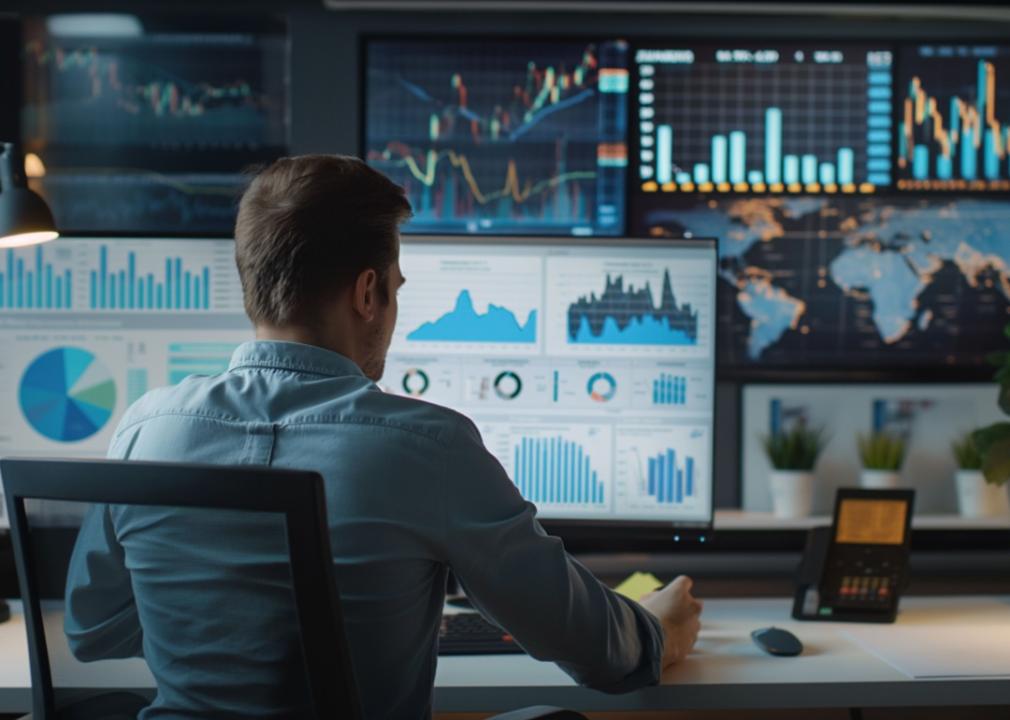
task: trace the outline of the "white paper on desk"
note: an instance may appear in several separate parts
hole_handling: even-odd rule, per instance
[[[908,627],[895,626],[881,627],[852,627],[842,631],[855,642],[899,671],[915,679],[1010,677],[1010,625],[1004,624],[993,625],[983,624],[963,625],[951,624]]]

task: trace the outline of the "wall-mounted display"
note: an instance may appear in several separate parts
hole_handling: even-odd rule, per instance
[[[227,22],[203,19],[123,15],[106,28],[97,27],[88,15],[57,15],[27,19],[24,23],[22,132],[31,182],[51,206],[61,230],[124,233],[229,233],[233,230],[236,201],[244,183],[242,172],[250,166],[285,154],[288,142],[287,75],[287,37],[284,23],[229,18]]]
[[[896,172],[899,188],[913,190],[1009,191],[1010,185],[1010,45],[978,44],[924,44],[905,47],[901,57],[901,74],[899,80]]]
[[[369,163],[405,187],[415,214],[404,230],[418,232],[619,235],[624,231],[628,73],[628,44],[618,40],[590,41],[418,39],[369,39],[365,48],[364,152]]]
[[[884,45],[806,45],[769,43],[758,45],[645,45],[635,50],[637,108],[636,189],[643,194],[692,193],[869,193],[891,184],[891,139],[892,51]]]

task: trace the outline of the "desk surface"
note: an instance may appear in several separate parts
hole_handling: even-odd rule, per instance
[[[695,653],[664,676],[662,685],[623,695],[608,695],[576,686],[558,667],[523,656],[440,657],[436,678],[436,711],[501,711],[533,704],[554,704],[580,710],[685,709],[1010,705],[1010,679],[913,680],[853,642],[843,633],[851,624],[793,622],[789,617],[791,601],[784,599],[708,600],[703,617],[703,629]],[[47,614],[47,632],[56,686],[148,688],[154,684],[144,662],[137,660],[106,661],[84,665],[70,657],[61,629],[62,613],[55,607]],[[1010,638],[1010,597],[916,597],[904,599],[897,626],[928,626],[953,622],[985,625]],[[0,625],[0,712],[26,712],[30,706],[29,676],[23,618],[15,605],[12,621]],[[791,630],[805,643],[804,654],[794,659],[767,656],[750,641],[750,630],[772,624]],[[892,626],[878,625],[876,631],[885,635]],[[956,648],[937,648],[941,652],[957,652]]]

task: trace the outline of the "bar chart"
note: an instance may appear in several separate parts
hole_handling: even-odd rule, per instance
[[[546,437],[519,437],[514,448],[513,480],[524,498],[536,504],[587,505],[603,505],[607,501],[604,486],[586,448],[580,443],[567,439],[559,434]]]
[[[73,281],[72,270],[63,263],[58,265],[50,260],[51,246],[37,246],[29,250],[16,251],[8,248],[3,256],[5,260],[0,267],[0,309],[11,310],[68,310],[73,308]]]
[[[656,405],[685,405],[687,401],[687,378],[682,376],[676,376],[666,373],[662,373],[653,381],[652,402]]]
[[[139,272],[137,268],[137,252],[128,251],[125,264],[117,269],[110,266],[108,245],[102,245],[99,249],[99,266],[89,272],[89,290],[90,308],[94,310],[210,310],[211,270],[209,265],[191,269],[181,255],[164,258],[164,273]]]
[[[654,498],[659,504],[680,504],[694,495],[694,473],[695,459],[689,456],[684,457],[682,462],[678,457],[676,451],[668,448],[666,451],[648,458],[648,472],[647,489],[648,495]]]
[[[620,428],[615,435],[616,455],[615,471],[616,475],[615,504],[620,511],[638,514],[644,517],[706,521],[708,516],[711,491],[712,445],[710,432],[706,427],[689,423],[672,423],[664,425],[630,425]]]
[[[897,172],[899,189],[922,190],[1010,190],[1010,127],[1005,126],[1010,117],[1010,94],[1006,89],[1006,79],[1010,72],[1010,47],[987,46],[919,46],[907,52],[903,66],[906,70],[902,85],[904,92],[898,128]]]
[[[637,52],[639,144],[637,153],[641,192],[834,193],[870,193],[891,183],[891,137],[892,57],[890,51],[864,46],[825,49],[790,45],[771,49],[724,49],[712,47],[669,49],[642,49]]]

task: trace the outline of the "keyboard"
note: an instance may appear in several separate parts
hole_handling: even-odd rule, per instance
[[[507,633],[475,612],[466,612],[443,615],[439,633],[439,655],[447,655],[515,654],[524,652]]]

